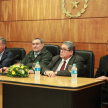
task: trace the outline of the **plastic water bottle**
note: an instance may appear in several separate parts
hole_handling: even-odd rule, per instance
[[[35,79],[40,79],[40,66],[38,61],[37,60],[35,67]]]
[[[72,83],[77,83],[77,69],[76,64],[73,64],[71,71],[71,75],[72,81],[71,79]]]

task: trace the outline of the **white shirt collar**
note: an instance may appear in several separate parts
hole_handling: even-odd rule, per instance
[[[62,59],[62,61],[61,62],[67,61],[66,62],[67,64],[72,56],[66,60]]]
[[[35,52],[34,51],[34,56],[38,55],[36,56],[38,56],[41,51],[37,53]]]
[[[0,55],[0,61],[2,57],[5,50],[4,48],[4,50]]]

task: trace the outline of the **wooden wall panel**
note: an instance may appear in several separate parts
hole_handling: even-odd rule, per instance
[[[66,20],[45,20],[43,21],[27,21],[21,22],[23,21],[15,22],[11,22],[11,30],[10,34],[11,34],[10,38],[11,40],[9,41],[25,41],[23,42],[28,41],[26,42],[32,41],[32,39],[36,37],[39,37],[44,38],[42,39],[46,42],[62,42],[66,40],[69,40],[70,36],[73,41],[73,37],[72,37],[74,32],[73,31],[73,24],[69,24],[73,22],[74,21]]]
[[[28,20],[28,0],[23,1],[25,0],[16,0],[16,14],[17,18],[16,16],[17,20]]]
[[[94,78],[96,74],[96,72],[98,68],[94,68]],[[102,106],[102,108],[103,108],[103,107]]]
[[[11,49],[11,47],[10,43],[12,42],[8,41],[7,40],[6,45],[9,49],[10,47]]]
[[[108,16],[107,9],[108,11],[107,3],[108,5],[108,0],[89,0],[88,3],[89,1],[88,6],[88,8],[86,12],[86,15],[89,17],[104,17]],[[84,14],[84,16],[85,16],[85,15]]]
[[[107,30],[108,26],[108,18],[97,18],[93,19],[74,19],[66,20],[68,19],[62,20],[51,20],[33,21],[26,21],[8,22],[1,22],[0,24],[1,30],[0,28],[1,34],[1,35],[5,36],[10,37],[10,41],[22,41],[27,42],[32,41],[32,39],[36,37],[40,37],[44,39],[45,42],[62,42],[66,40],[70,40],[74,42],[94,43],[106,43],[106,42],[108,38],[108,34]]]
[[[108,36],[107,37],[108,31],[107,33],[108,23],[108,18],[98,18],[92,19],[93,18],[89,19],[79,19],[75,20],[74,29],[75,29],[74,38],[75,36],[74,41],[77,42],[84,42],[99,43],[106,43]]]
[[[4,36],[2,37],[6,38],[7,41],[10,41],[10,29],[11,31],[10,27],[11,29],[10,24],[11,26],[10,22],[0,22],[0,36]]]
[[[0,108],[3,108],[3,85],[4,84],[0,83]]]
[[[7,44],[11,44],[9,45],[13,48],[24,48],[26,50],[26,54],[28,54],[28,52],[32,50],[32,42],[30,43],[22,42],[24,43],[20,42],[11,42]]]
[[[1,21],[19,20],[32,20],[49,19],[60,19],[67,18],[62,12],[61,6],[62,0],[11,0],[7,1],[1,1],[1,16]],[[81,16],[81,18],[98,17],[108,17],[108,8],[107,3],[108,5],[108,0],[88,0],[88,8],[87,8],[85,13]],[[78,5],[78,9],[72,9],[72,5],[69,3],[73,1],[71,0],[65,0],[66,5],[66,9],[73,13],[72,14],[72,15],[76,14],[78,12],[83,8],[84,4],[84,0],[80,0],[80,3]]]
[[[2,5],[1,4],[1,0],[0,3],[0,22],[1,20],[1,15],[2,11],[1,7]]]
[[[95,67],[98,67],[99,66],[99,62],[100,58],[101,57],[107,54],[106,52],[107,48],[106,46],[108,45],[105,44],[94,44],[90,45],[90,48],[89,49],[93,51],[95,55]]]
[[[12,1],[11,0],[9,1],[1,1],[1,21],[10,21],[12,16],[11,17],[12,13]]]

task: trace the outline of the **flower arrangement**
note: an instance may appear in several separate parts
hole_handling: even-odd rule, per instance
[[[28,77],[28,72],[29,68],[26,66],[22,64],[17,64],[10,66],[8,70],[7,76],[12,77]]]

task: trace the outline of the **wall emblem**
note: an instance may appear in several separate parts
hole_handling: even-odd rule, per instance
[[[82,13],[83,14],[85,12],[85,10],[88,7],[88,4],[87,4],[88,0],[84,0],[86,2],[84,3],[84,8],[81,9],[81,11],[79,12],[76,15],[72,15],[71,12],[69,12],[68,10],[66,10],[66,8],[65,8],[65,0],[62,0],[62,10],[64,14],[66,15],[67,17],[72,18],[72,17],[80,17]],[[72,8],[78,8],[78,6],[80,2],[78,0],[76,1],[76,0],[74,0],[73,2],[70,2],[71,5],[72,5]],[[78,1],[78,2],[77,1]]]

